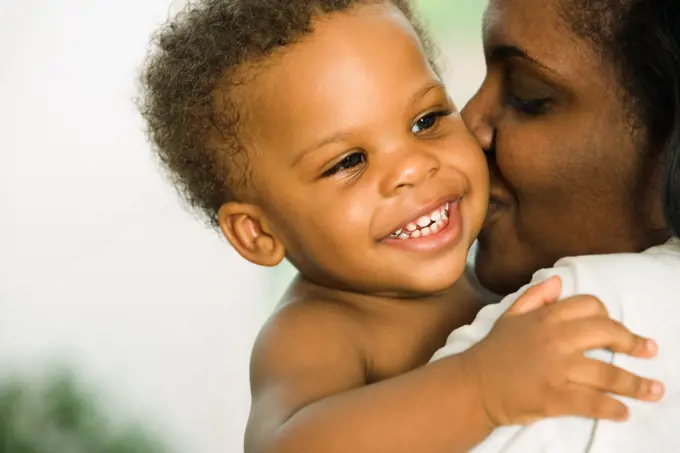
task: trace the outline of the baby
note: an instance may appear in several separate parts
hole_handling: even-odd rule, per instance
[[[540,308],[560,295],[560,280],[551,280],[522,295],[480,346],[424,366],[452,330],[473,320],[480,306],[463,274],[467,253],[482,224],[488,205],[488,175],[484,155],[458,114],[434,67],[431,49],[406,0],[197,0],[159,32],[144,72],[142,109],[153,144],[176,185],[192,205],[202,211],[246,260],[270,267],[287,258],[300,272],[255,343],[251,366],[252,407],[244,444],[248,453],[311,452],[429,453],[467,451],[499,426],[567,414],[618,420],[626,418],[626,407],[607,392],[652,401],[651,382],[603,362],[582,368],[585,350],[607,347],[637,357],[651,357],[656,347],[608,318],[601,303],[593,297],[576,297]],[[572,329],[559,329],[560,312],[567,313],[580,329],[608,326],[585,339]],[[486,386],[487,376],[503,376]]]

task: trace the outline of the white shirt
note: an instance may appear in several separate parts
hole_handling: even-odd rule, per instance
[[[558,274],[562,281],[562,298],[580,294],[590,294],[599,298],[606,306],[612,318],[621,322],[635,333],[655,340],[659,346],[659,355],[653,359],[637,359],[603,350],[591,351],[588,356],[609,362],[642,376],[657,379],[665,384],[666,392],[662,402],[650,403],[623,398],[630,411],[629,421],[622,423],[576,417],[567,417],[543,420],[527,426],[510,426],[497,429],[471,452],[480,453],[680,453],[680,240],[673,239],[664,245],[652,248],[640,254],[622,254],[587,256],[561,259],[553,268],[539,271],[534,275],[531,283],[497,304],[484,307],[472,324],[455,330],[449,337],[446,345],[433,356],[432,361],[464,351],[485,337],[502,314],[527,288]]]

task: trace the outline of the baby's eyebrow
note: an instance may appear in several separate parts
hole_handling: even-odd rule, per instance
[[[346,141],[351,134],[347,132],[339,132],[328,137],[323,139],[319,142],[296,155],[296,156],[292,163],[292,166],[296,166],[307,158],[315,151],[330,144]]]
[[[418,91],[414,94],[412,99],[414,103],[422,99],[429,93],[434,90],[440,90],[445,91],[445,87],[444,84],[438,81],[434,81],[429,83],[424,87]]]

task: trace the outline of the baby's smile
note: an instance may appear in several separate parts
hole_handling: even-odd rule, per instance
[[[449,202],[447,202],[438,207],[430,213],[417,218],[407,224],[403,227],[398,229],[389,236],[392,238],[397,238],[402,240],[423,237],[436,233],[445,228],[448,224]]]
[[[463,228],[460,207],[461,198],[454,198],[439,205],[425,214],[421,214],[406,223],[382,241],[386,245],[394,246],[411,251],[420,252],[433,252],[441,250],[455,244],[460,240]]]

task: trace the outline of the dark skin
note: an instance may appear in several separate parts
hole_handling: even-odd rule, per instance
[[[469,246],[473,243],[488,208],[487,171],[484,156],[429,64],[417,36],[405,17],[391,5],[379,3],[359,6],[350,12],[322,18],[311,35],[272,58],[243,90],[241,101],[247,106],[243,128],[251,169],[251,191],[220,209],[219,222],[226,237],[241,255],[259,265],[275,265],[287,256],[301,273],[257,339],[251,360],[252,407],[244,444],[247,453],[388,452],[448,453],[468,450],[501,424],[521,423],[547,416],[573,414],[621,420],[626,408],[606,391],[651,400],[661,395],[650,393],[651,383],[601,361],[584,367],[584,350],[605,347],[640,357],[652,357],[655,347],[609,319],[598,301],[585,295],[540,310],[534,309],[559,297],[559,281],[526,293],[490,336],[470,351],[424,366],[453,329],[471,321],[481,304],[462,275]],[[452,200],[448,216],[450,228],[424,238],[389,239],[392,232],[447,200]],[[506,376],[493,388],[483,386],[480,375]],[[578,329],[590,326],[595,335],[583,338]]]
[[[529,281],[535,270],[550,267],[563,256],[640,251],[663,242],[670,236],[663,220],[659,198],[658,163],[644,151],[645,134],[631,125],[629,109],[612,66],[590,43],[574,35],[557,10],[557,0],[491,0],[484,18],[484,44],[487,63],[487,75],[480,89],[463,111],[464,119],[486,151],[490,167],[492,210],[480,234],[476,273],[483,285],[500,294],[511,293]]]

